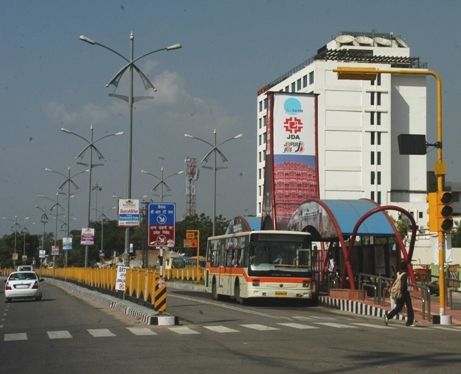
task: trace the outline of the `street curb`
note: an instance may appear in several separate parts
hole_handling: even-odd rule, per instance
[[[339,310],[356,314],[374,317],[380,318],[384,318],[387,309],[364,303],[357,300],[342,299],[336,298],[332,298],[328,296],[319,296],[319,304],[323,306],[339,309]],[[407,318],[400,314],[394,317],[397,320],[405,321]]]
[[[177,317],[172,315],[158,312],[141,305],[139,305],[130,301],[121,299],[93,290],[72,283],[51,278],[46,278],[47,282],[62,289],[71,294],[75,294],[79,296],[83,296],[97,302],[105,304],[111,309],[134,318],[148,325],[159,325],[166,326],[177,325],[179,322]]]

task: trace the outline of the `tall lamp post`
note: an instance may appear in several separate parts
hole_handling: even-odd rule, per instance
[[[119,136],[124,134],[123,131],[107,134],[95,140],[94,139],[94,129],[92,124],[90,127],[90,138],[88,139],[70,130],[64,128],[60,128],[62,132],[76,136],[86,142],[87,144],[82,150],[75,158],[82,158],[85,152],[89,150],[89,163],[77,162],[77,163],[84,166],[88,167],[89,173],[88,201],[87,228],[91,227],[90,226],[91,202],[92,178],[92,169],[97,166],[101,166],[104,164],[97,164],[93,163],[93,151],[96,153],[99,160],[103,160],[104,157],[100,150],[94,144],[106,138],[114,136]],[[85,257],[84,266],[87,267],[88,265],[88,245],[85,245]]]
[[[84,170],[71,175],[71,169],[69,166],[67,169],[67,175],[61,172],[49,168],[45,168],[45,171],[54,173],[61,176],[65,178],[64,182],[58,187],[58,190],[62,190],[62,189],[67,183],[67,224],[66,222],[67,227],[66,238],[68,238],[70,233],[70,200],[71,196],[70,189],[71,183],[75,189],[79,189],[78,185],[74,182],[73,178],[85,172],[89,172],[89,170]],[[66,249],[65,254],[65,266],[67,267],[68,254]]]
[[[442,112],[442,83],[440,75],[436,72],[428,69],[391,69],[371,67],[364,68],[360,67],[338,67],[332,71],[338,73],[338,79],[369,80],[375,80],[378,74],[432,76],[436,82],[436,125],[437,157],[434,168],[437,179],[437,193],[439,196],[443,193],[444,187],[444,177],[446,173],[446,165],[443,159],[442,143],[443,139]],[[446,315],[446,293],[445,270],[445,234],[440,224],[437,226],[438,246],[439,280],[439,302],[440,324],[451,324],[451,317]]]
[[[165,181],[171,177],[178,175],[184,174],[184,170],[181,170],[177,172],[171,174],[165,177],[164,174],[164,169],[165,168],[161,167],[161,178],[156,175],[152,173],[145,170],[141,170],[141,174],[149,175],[157,179],[159,182],[153,186],[152,190],[155,191],[160,187],[161,192],[160,193],[160,197],[162,203],[164,200],[164,189],[165,187],[168,192],[172,190],[171,189],[167,183]]]
[[[35,207],[41,211],[42,211],[42,215],[41,216],[40,221],[43,225],[43,229],[42,244],[42,250],[45,250],[45,243],[46,229],[46,225],[48,221],[48,217],[46,211],[41,207],[37,205]]]
[[[3,220],[5,220],[9,221],[13,223],[14,231],[14,245],[13,266],[17,265],[16,264],[16,262],[15,258],[17,255],[17,236],[18,228],[22,227],[21,226],[18,222],[18,218],[16,215],[13,220],[6,217],[2,217]],[[24,220],[25,221],[29,219],[29,217],[25,217]]]
[[[214,138],[214,142],[212,143],[199,137],[194,136],[189,134],[184,134],[185,137],[198,140],[212,147],[204,156],[201,161],[202,167],[213,170],[214,179],[213,208],[213,218],[212,235],[215,236],[216,226],[216,216],[217,194],[217,171],[227,167],[217,167],[217,154],[219,154],[223,163],[228,161],[228,160],[221,150],[218,148],[225,143],[235,139],[239,139],[243,136],[241,133],[227,139],[217,144],[217,132],[215,128],[213,131]],[[213,167],[205,166],[209,159],[212,154],[214,155],[214,162]]]
[[[136,58],[134,56],[134,33],[130,31],[130,58],[126,57],[122,54],[108,46],[94,40],[84,35],[80,35],[80,40],[89,44],[99,46],[115,54],[124,60],[126,63],[106,85],[106,87],[113,85],[116,89],[125,71],[128,71],[130,78],[130,87],[128,96],[117,94],[109,94],[109,95],[128,102],[129,106],[129,135],[128,168],[128,179],[127,198],[132,199],[132,164],[133,142],[133,106],[134,102],[144,99],[149,97],[134,97],[134,69],[138,73],[144,85],[145,89],[153,89],[155,92],[155,87],[146,75],[136,64],[136,62],[147,56],[158,52],[175,50],[181,48],[181,44],[175,44],[148,52]],[[125,231],[125,258],[127,258],[130,239],[130,229],[128,226]]]

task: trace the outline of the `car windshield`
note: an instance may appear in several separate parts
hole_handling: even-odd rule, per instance
[[[36,280],[37,278],[36,274],[32,272],[17,272],[19,273],[14,273],[10,275],[9,280]]]

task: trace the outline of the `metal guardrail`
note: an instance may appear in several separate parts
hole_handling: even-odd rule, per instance
[[[392,278],[379,275],[360,273],[358,275],[358,286],[362,291],[364,288],[373,290],[373,296],[375,304],[383,305],[387,297],[389,297],[389,290],[393,280]],[[431,307],[431,300],[429,287],[415,284],[409,283],[409,287],[412,288],[411,297],[421,301],[421,311],[423,319],[432,320]],[[414,292],[415,288],[420,291],[419,295]]]

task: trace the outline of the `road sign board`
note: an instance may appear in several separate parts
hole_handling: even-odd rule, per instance
[[[149,203],[148,220],[149,227],[148,234],[148,246],[155,247],[174,247],[175,243],[175,224],[176,220],[175,215],[176,207],[175,203]]]

